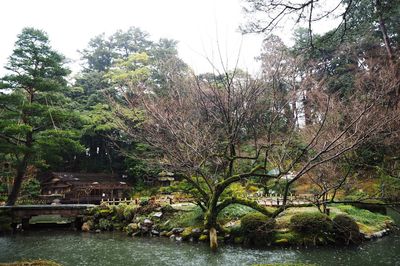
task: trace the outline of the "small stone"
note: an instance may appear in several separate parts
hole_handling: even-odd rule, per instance
[[[145,219],[143,222],[144,225],[153,225],[153,222],[149,219]]]
[[[156,231],[157,230],[153,230],[152,229],[151,234],[155,236],[160,236],[160,232]]]
[[[97,233],[101,233],[101,231],[102,230],[98,229],[94,231]]]
[[[224,234],[224,241],[229,241],[231,239],[231,235],[230,234],[226,234],[225,236]]]
[[[134,233],[133,232],[132,237],[135,237],[141,235],[141,233],[142,232],[138,231]]]
[[[162,212],[157,212],[153,214],[153,217],[157,218],[161,218],[163,214]]]
[[[160,234],[160,236],[167,236],[168,235],[168,231],[162,231]]]
[[[180,242],[184,239],[180,236],[177,236],[175,239],[176,241]]]
[[[199,228],[195,228],[193,229],[192,230],[192,234],[199,235],[201,234],[201,229]]]
[[[184,230],[184,228],[173,228],[172,231],[173,234],[179,234],[183,232]]]
[[[172,240],[176,239],[175,238],[175,235],[173,234],[168,237]]]

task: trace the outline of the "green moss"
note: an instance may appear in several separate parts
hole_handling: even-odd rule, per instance
[[[185,228],[183,232],[179,235],[181,236],[183,240],[188,240],[192,235],[192,229],[194,228],[190,227],[186,227],[188,228]]]
[[[201,236],[200,234],[199,241],[207,241],[209,237],[209,236],[205,234],[202,234]]]
[[[296,233],[291,231],[286,231],[288,232],[276,232],[274,235],[274,244],[281,245],[285,245],[289,244],[291,245],[295,245],[299,244],[303,242],[302,237],[302,236]]]

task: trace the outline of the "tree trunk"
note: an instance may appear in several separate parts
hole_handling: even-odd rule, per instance
[[[379,20],[378,18],[379,27],[381,31],[383,40],[385,45],[386,51],[391,65],[394,66],[394,58],[393,49],[390,43],[390,42],[386,26],[385,22],[382,15],[382,10],[381,1],[379,0],[377,0],[375,4],[376,4],[376,9],[378,14]]]
[[[16,203],[20,189],[22,184],[23,178],[25,174],[26,167],[21,166],[17,171],[17,174],[15,178],[14,179],[13,186],[10,194],[7,200],[6,206],[12,206]]]
[[[303,97],[302,102],[303,106],[304,118],[304,122],[306,126],[311,125],[312,123],[312,113],[311,104],[308,98],[308,92],[307,90],[303,92]]]
[[[220,195],[222,190],[221,189],[217,187],[214,192],[214,194],[209,201],[207,211],[205,217],[205,228],[209,230],[210,246],[210,248],[214,251],[218,248],[217,237],[217,233],[216,228],[218,227],[217,220],[218,213],[217,206],[219,195]]]
[[[212,251],[216,251],[218,247],[217,236],[217,232],[215,228],[213,227],[212,226],[209,230],[210,246],[210,247]]]
[[[26,151],[20,164],[18,164],[17,169],[16,177],[14,179],[13,186],[10,194],[7,200],[6,206],[11,206],[15,205],[16,202],[19,194],[23,179],[25,175],[30,157],[30,153],[31,151],[29,150],[32,146],[33,140],[32,136],[32,132],[28,132],[27,135],[26,139],[27,139],[25,146],[28,150],[28,151]]]

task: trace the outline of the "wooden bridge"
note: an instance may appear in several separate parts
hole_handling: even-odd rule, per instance
[[[91,204],[64,204],[60,205],[27,205],[5,206],[1,206],[0,211],[10,212],[12,219],[14,228],[20,223],[22,224],[22,228],[25,229],[29,228],[29,221],[32,217],[42,215],[58,215],[62,217],[69,218],[74,218],[74,223],[76,228],[80,228],[84,214],[89,209],[96,206]]]

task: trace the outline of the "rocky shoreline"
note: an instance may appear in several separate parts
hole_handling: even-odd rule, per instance
[[[84,218],[84,222],[81,228],[83,232],[97,232],[116,230],[125,232],[129,237],[165,237],[178,242],[185,241],[201,241],[206,242],[209,238],[209,231],[203,227],[201,219],[195,224],[186,225],[181,221],[181,216],[190,213],[190,211],[185,211],[177,210],[169,205],[164,206],[154,205],[131,206],[127,205],[115,206],[104,205],[91,209]],[[240,220],[235,220],[227,222],[218,232],[218,241],[230,244],[281,246],[300,245],[355,244],[382,237],[389,234],[393,225],[389,220],[380,226],[385,228],[378,231],[368,232],[364,232],[360,231],[357,224],[354,219],[348,216],[340,215],[355,228],[353,231],[338,231],[336,224],[341,221],[327,219],[328,225],[332,224],[336,226],[325,230],[317,231],[305,231],[297,230],[291,225],[286,225],[287,228],[278,228],[283,225],[279,220],[271,225],[273,229],[263,229],[258,232],[259,228],[254,225],[250,224],[254,229],[246,229]],[[261,225],[266,221],[262,220]],[[293,219],[289,220],[293,223]]]

